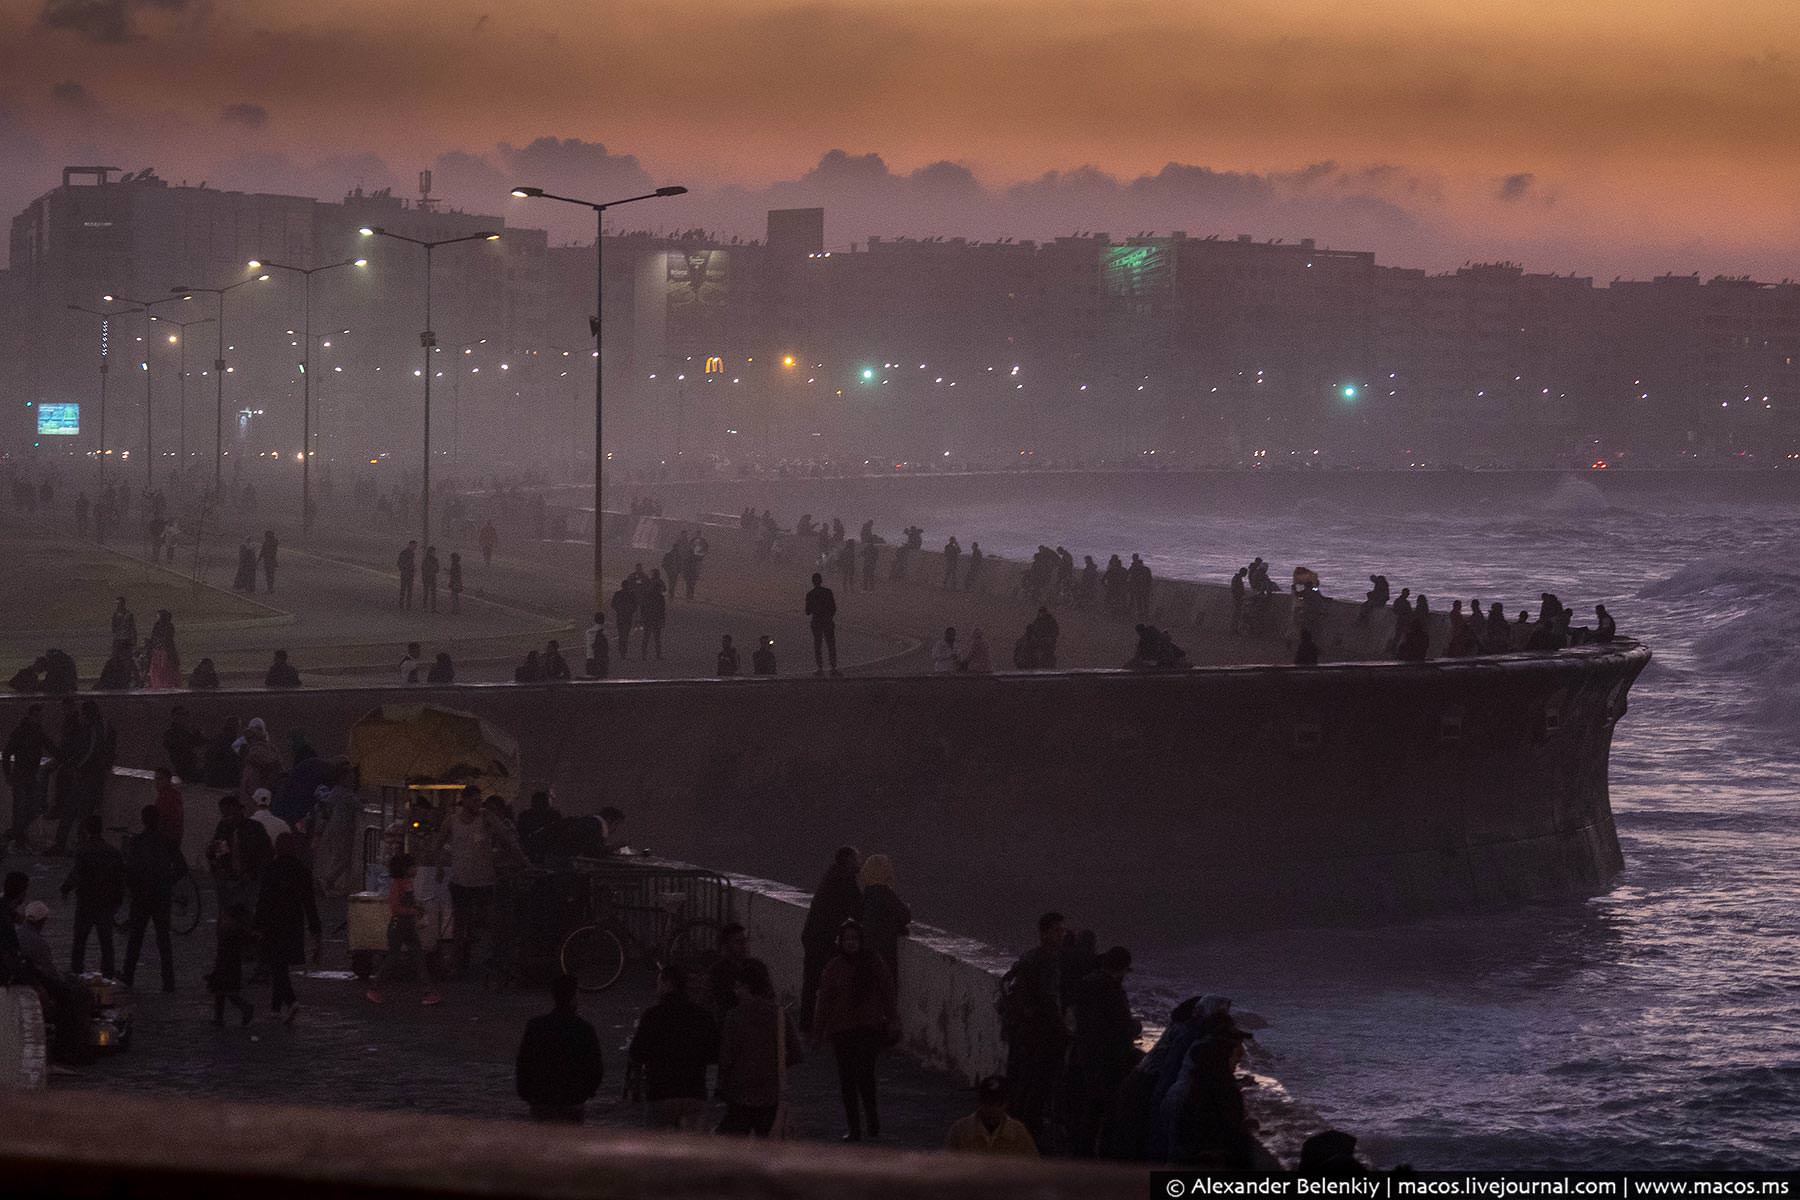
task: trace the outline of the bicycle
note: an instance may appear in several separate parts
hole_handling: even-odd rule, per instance
[[[575,977],[579,990],[592,994],[612,987],[623,974],[628,961],[636,960],[657,970],[666,965],[675,964],[694,974],[704,968],[717,948],[720,924],[705,918],[681,919],[690,899],[686,891],[661,892],[661,904],[653,908],[614,905],[604,891],[600,894],[595,919],[572,930],[563,940],[558,957],[562,971]],[[648,912],[657,931],[653,941],[644,941],[618,913]]]
[[[170,928],[174,934],[185,936],[192,933],[199,925],[202,913],[201,894],[194,874],[190,868],[175,882],[171,897]],[[123,931],[130,926],[130,907],[126,904],[118,910],[114,918],[114,928]],[[121,835],[121,849],[125,850],[134,834],[126,827],[109,827],[108,831]]]

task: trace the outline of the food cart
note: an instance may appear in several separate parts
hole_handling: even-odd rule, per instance
[[[385,705],[364,716],[350,730],[349,755],[366,789],[361,821],[353,843],[362,890],[349,896],[347,931],[353,971],[363,979],[374,973],[387,950],[387,863],[396,852],[410,853],[418,863],[414,893],[426,915],[418,927],[427,970],[434,970],[439,943],[452,935],[448,888],[438,882],[429,853],[438,824],[466,786],[474,785],[485,795],[499,795],[511,802],[518,794],[518,747],[512,737],[476,715],[431,705]]]

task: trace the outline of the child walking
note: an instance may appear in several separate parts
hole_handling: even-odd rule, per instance
[[[414,893],[415,862],[411,855],[401,852],[388,861],[388,902],[390,917],[387,933],[388,951],[374,984],[366,993],[367,1000],[378,1005],[385,1001],[381,988],[398,980],[424,977],[423,953],[418,932],[418,922],[425,914]],[[421,1004],[438,1005],[440,998],[427,982]],[[403,952],[410,958],[406,974],[402,975],[400,966]]]
[[[242,962],[250,935],[251,916],[242,903],[231,905],[222,912],[217,923],[215,962],[212,971],[207,977],[208,988],[213,998],[212,1024],[216,1027],[223,1027],[225,1006],[228,1002],[239,1010],[242,1025],[250,1024],[255,1006],[241,995],[243,983]]]

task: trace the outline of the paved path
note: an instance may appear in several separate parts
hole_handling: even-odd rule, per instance
[[[525,1020],[549,1007],[540,992],[494,992],[476,984],[449,984],[442,1005],[427,1009],[397,992],[380,1008],[364,1000],[364,986],[348,973],[344,943],[327,939],[323,969],[295,978],[302,1011],[293,1027],[269,1019],[267,986],[245,989],[260,1011],[247,1029],[231,1013],[223,1030],[210,1026],[211,1006],[202,981],[214,953],[210,918],[191,935],[175,938],[177,993],[157,993],[154,939],[148,939],[137,980],[153,989],[140,995],[132,1048],[52,1081],[52,1087],[233,1101],[296,1103],[377,1110],[403,1110],[480,1117],[525,1118],[513,1089],[514,1056]],[[881,1063],[885,1144],[919,1148],[939,1147],[949,1124],[973,1106],[962,1082],[890,1054]],[[581,998],[582,1012],[600,1031],[607,1078],[590,1112],[590,1123],[609,1128],[643,1128],[643,1107],[620,1102],[624,1055],[638,1012],[653,999],[649,976],[634,969],[614,990]],[[807,1138],[836,1139],[842,1130],[834,1066],[828,1048],[813,1052],[792,1074],[797,1127]],[[58,963],[67,963],[72,907],[56,898],[68,862],[12,857],[4,867],[32,875],[31,897],[53,905],[48,937]],[[209,890],[202,901],[209,918],[215,910]],[[798,981],[777,981],[788,990]]]

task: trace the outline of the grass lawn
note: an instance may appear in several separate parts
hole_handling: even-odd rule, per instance
[[[176,617],[178,627],[269,615],[267,610],[226,593],[196,586],[181,576],[153,568],[90,544],[31,535],[16,529],[0,529],[0,561],[8,565],[8,585],[0,590],[0,635],[28,631],[59,631],[73,637],[106,636],[117,597],[123,595],[137,618],[140,636],[147,636],[158,609],[168,608]]]

